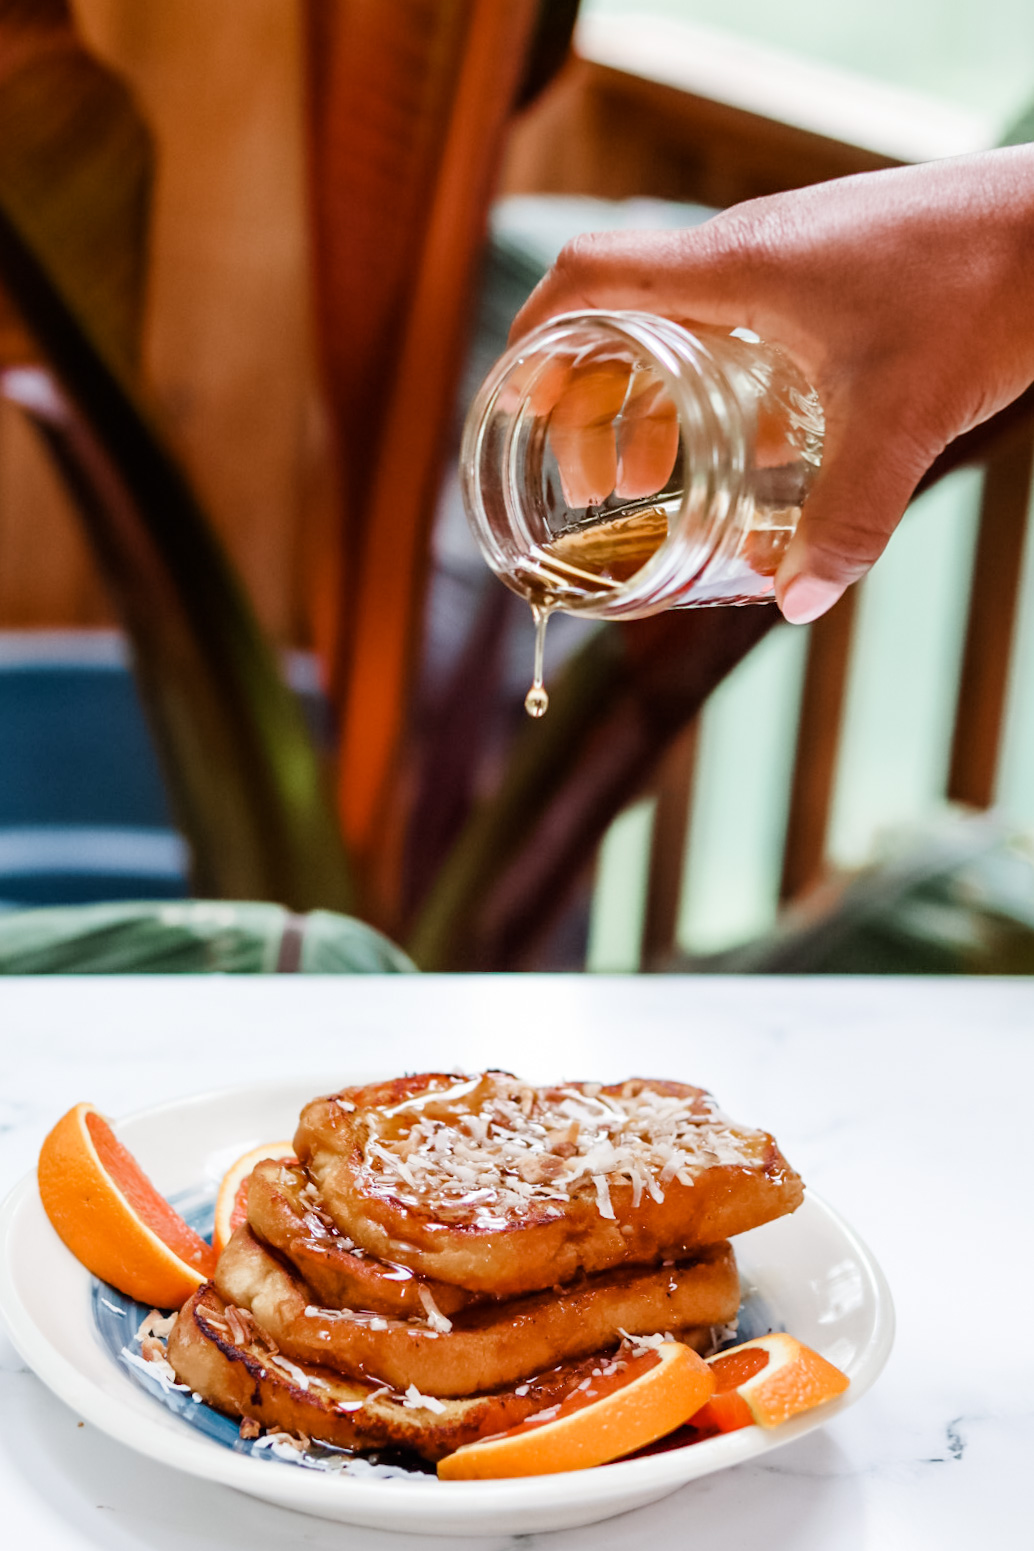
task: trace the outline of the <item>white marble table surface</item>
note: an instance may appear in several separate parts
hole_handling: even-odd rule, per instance
[[[505,1065],[530,1077],[619,1077],[635,1071],[685,1078],[711,1087],[730,1113],[772,1129],[805,1179],[851,1221],[882,1263],[894,1293],[898,1319],[897,1346],[878,1386],[830,1426],[756,1463],[704,1478],[649,1508],[577,1531],[466,1541],[476,1551],[548,1542],[550,1551],[614,1551],[628,1547],[721,1547],[725,1551],[939,1551],[979,1545],[1005,1551],[1034,1544],[1031,1479],[1034,1450],[1034,1237],[1031,1216],[1031,1096],[1034,1091],[1034,983],[1003,981],[481,977],[0,980],[0,1194],[33,1166],[41,1139],[59,1113],[86,1097],[111,1116],[206,1088],[301,1071]],[[136,1456],[78,1419],[26,1370],[0,1328],[0,1509],[4,1544],[41,1551],[313,1548],[317,1551],[432,1551],[448,1543],[337,1525],[261,1504]]]

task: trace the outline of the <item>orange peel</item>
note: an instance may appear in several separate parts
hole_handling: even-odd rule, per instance
[[[178,1308],[214,1271],[216,1258],[212,1249],[160,1195],[128,1150],[117,1140],[108,1123],[90,1103],[80,1103],[63,1116],[44,1141],[38,1162],[38,1182],[42,1202],[53,1227],[73,1254],[92,1273],[134,1299],[161,1308]]]
[[[225,1249],[234,1230],[247,1220],[247,1188],[251,1173],[258,1163],[269,1159],[282,1160],[295,1157],[293,1143],[282,1141],[261,1145],[251,1149],[240,1157],[225,1174],[220,1186],[215,1208],[212,1245],[217,1257]]]
[[[753,1424],[768,1428],[776,1427],[793,1417],[832,1400],[845,1391],[850,1383],[846,1375],[824,1358],[783,1331],[756,1338],[720,1354],[708,1361],[716,1380],[715,1392],[691,1421],[695,1428],[728,1432]]]
[[[677,1429],[697,1411],[716,1387],[713,1371],[692,1349],[677,1342],[665,1342],[652,1352],[629,1358],[614,1387],[610,1387],[605,1374],[596,1383],[572,1392],[561,1403],[501,1434],[462,1447],[439,1462],[438,1477],[445,1480],[495,1479],[556,1473],[592,1467],[626,1455]]]

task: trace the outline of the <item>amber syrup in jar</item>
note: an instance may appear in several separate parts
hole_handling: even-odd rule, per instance
[[[774,575],[789,543],[821,458],[824,419],[817,395],[786,353],[745,330],[683,325],[644,312],[597,312],[564,314],[525,337],[497,363],[474,399],[464,432],[460,469],[468,519],[488,564],[510,588],[528,600],[536,621],[535,673],[525,706],[531,715],[543,715],[549,702],[542,680],[544,634],[550,613],[557,609],[599,619],[635,619],[672,608],[764,601],[772,595]]]

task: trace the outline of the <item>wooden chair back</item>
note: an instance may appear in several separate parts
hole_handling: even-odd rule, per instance
[[[904,131],[898,156],[735,104],[710,99],[678,81],[678,65],[664,64],[667,80],[650,79],[593,58],[576,57],[547,95],[514,130],[504,177],[505,192],[587,194],[610,198],[653,196],[721,206],[838,176],[899,165],[910,159]],[[981,461],[984,473],[976,552],[964,629],[964,644],[945,797],[982,809],[992,804],[1002,739],[1034,465],[1034,399],[1029,393],[1016,406],[952,448],[919,488],[923,489],[965,461]],[[784,903],[800,898],[819,883],[824,872],[857,609],[857,591],[852,588],[829,614],[810,629],[791,783],[786,796],[786,826],[780,893]],[[655,806],[641,952],[643,967],[663,966],[675,950],[698,738],[695,722],[676,739],[654,781]],[[944,134],[965,133],[965,126],[946,124]]]

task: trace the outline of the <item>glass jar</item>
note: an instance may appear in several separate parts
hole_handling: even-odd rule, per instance
[[[644,312],[587,311],[563,315],[532,332],[500,359],[478,392],[466,421],[460,470],[468,518],[487,563],[505,583],[531,603],[538,619],[556,608],[594,618],[633,619],[671,608],[762,601],[773,593],[773,577],[791,537],[821,458],[823,418],[817,395],[787,355],[745,329],[689,328]]]

